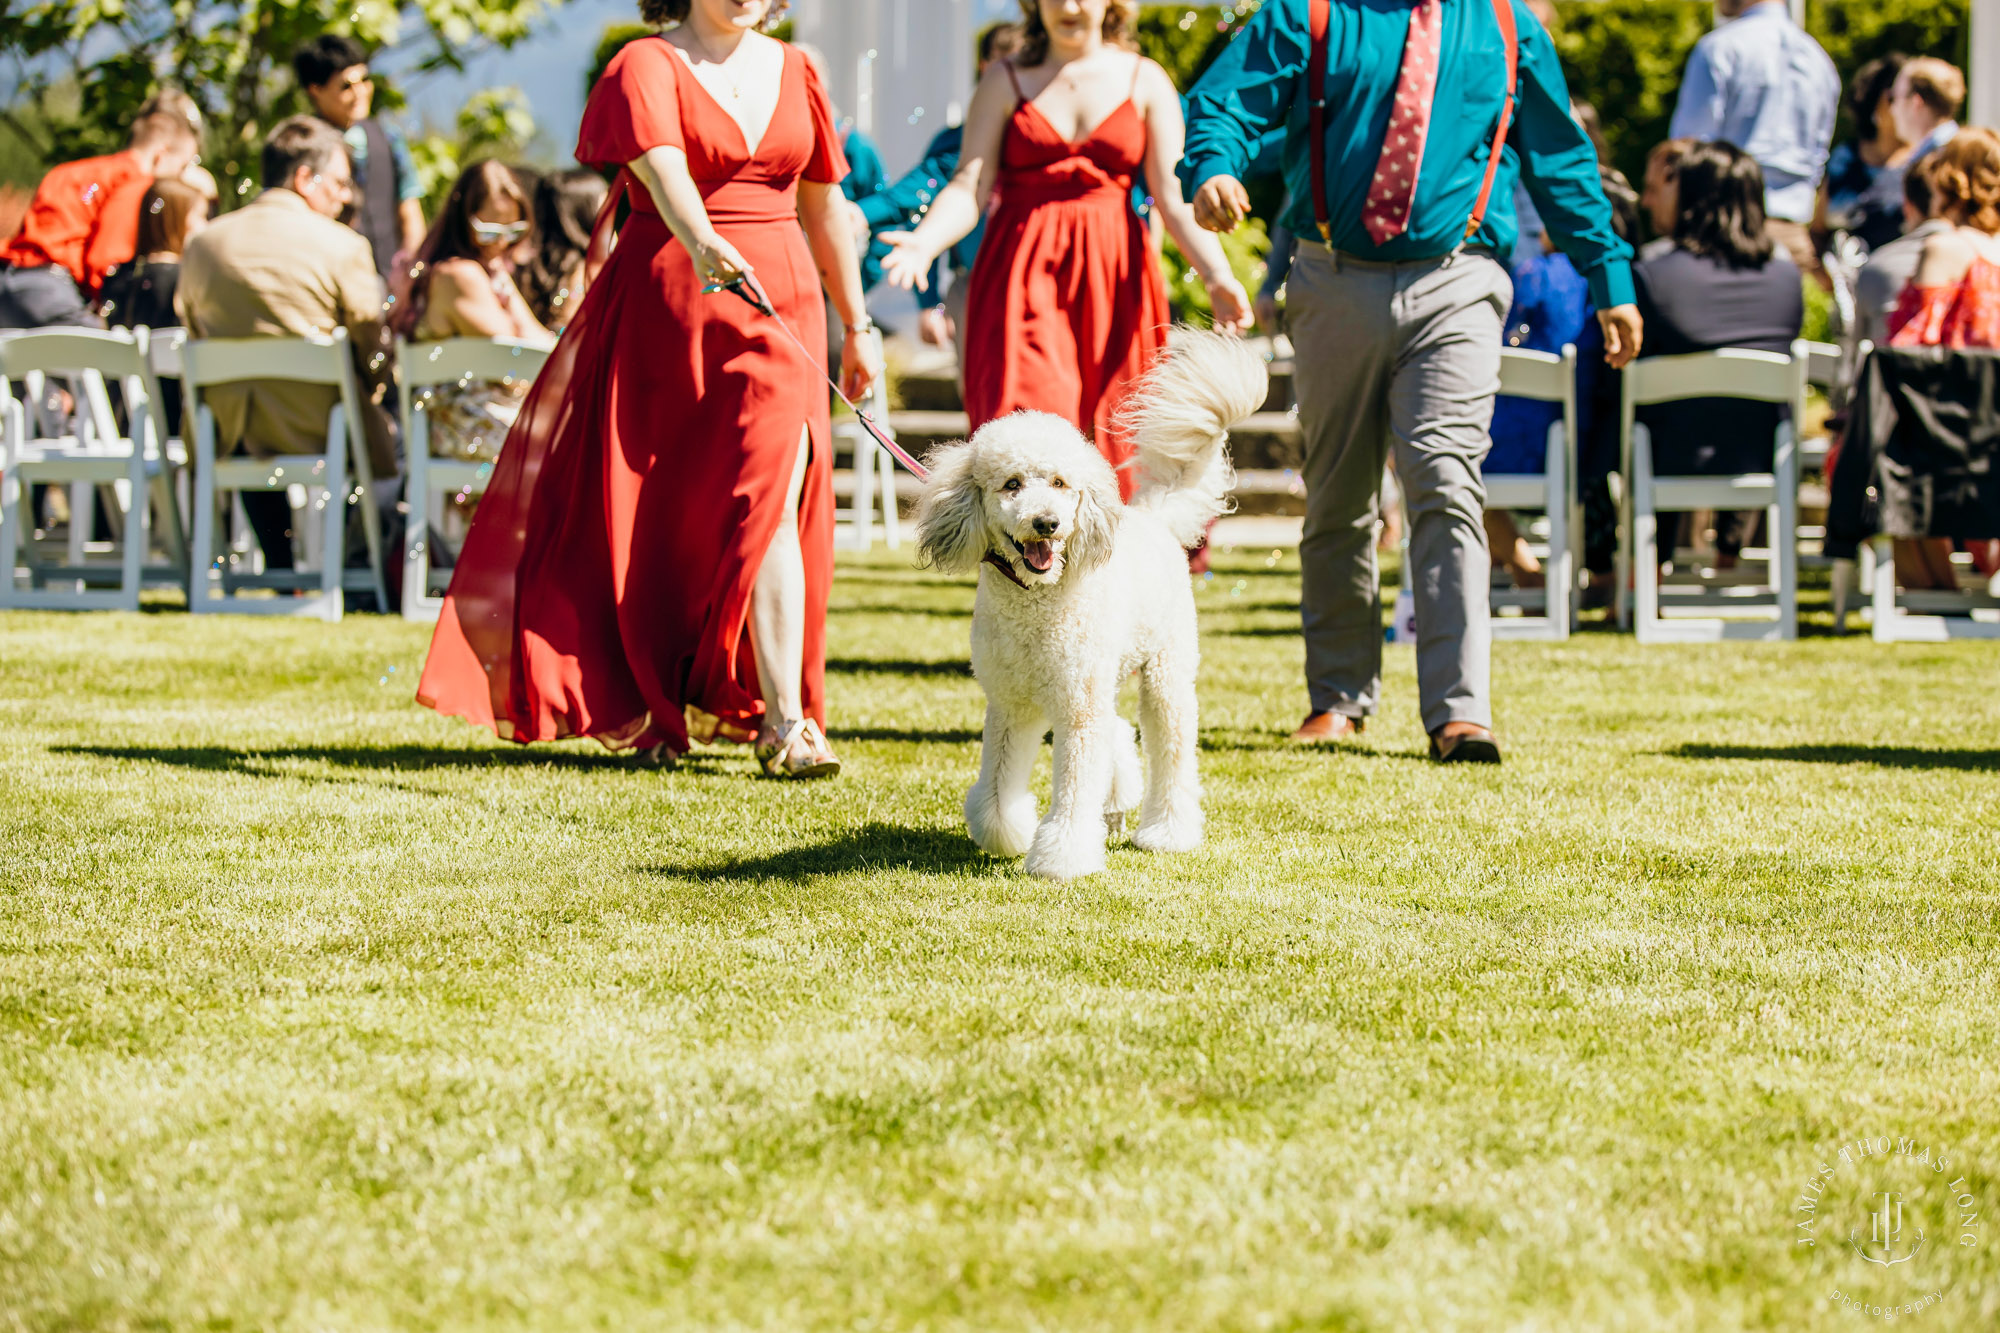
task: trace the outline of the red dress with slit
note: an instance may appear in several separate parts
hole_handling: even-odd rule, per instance
[[[803,427],[810,433],[810,458],[798,515],[807,593],[804,708],[824,726],[825,611],[832,573],[833,503],[824,353],[803,353],[773,321],[731,294],[705,295],[690,256],[658,215],[649,194],[628,171],[621,174],[598,225],[605,227],[623,197],[632,207],[606,265],[563,335],[507,439],[457,563],[420,683],[418,701],[522,743],[588,735],[614,748],[753,738],[763,711],[747,620],[752,587],[780,521]],[[756,150],[663,39],[631,42],[610,64],[587,103],[576,156],[582,164],[624,165],[656,146],[682,147],[716,229],[739,250],[808,349],[827,345],[820,282],[795,211],[798,179],[834,184],[847,172],[829,102],[809,64],[787,45],[777,109]]]
[[[996,198],[969,282],[964,396],[973,429],[1018,409],[1044,410],[1075,423],[1116,468],[1132,455],[1132,441],[1115,424],[1117,409],[1164,345],[1171,316],[1164,282],[1129,197],[1144,165],[1148,133],[1131,96],[1078,142],[1065,141],[1031,101],[1020,98],[1004,131]],[[1119,472],[1121,487],[1129,499],[1135,479],[1128,468]]]

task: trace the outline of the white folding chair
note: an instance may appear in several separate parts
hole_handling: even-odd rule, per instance
[[[1559,355],[1511,347],[1502,349],[1500,394],[1561,404],[1563,416],[1549,427],[1544,470],[1542,474],[1491,474],[1484,477],[1487,509],[1544,511],[1549,529],[1543,590],[1496,589],[1492,594],[1491,632],[1494,639],[1565,640],[1570,636],[1579,605],[1578,575],[1581,516],[1577,502],[1571,441],[1577,440],[1576,347],[1566,344]],[[1499,614],[1507,607],[1519,607],[1530,613],[1516,616]]]
[[[428,404],[438,386],[481,381],[532,382],[548,358],[548,349],[514,339],[461,338],[413,344],[397,339],[396,350],[401,393],[399,410],[406,457],[405,499],[407,512],[403,549],[402,614],[409,621],[434,621],[441,611],[443,586],[449,582],[448,571],[431,569],[430,533],[444,533],[446,493],[474,496],[485,491],[495,464],[434,457],[430,451]]]
[[[1640,642],[1703,642],[1727,639],[1793,640],[1797,635],[1797,509],[1799,480],[1795,433],[1804,411],[1808,355],[1803,342],[1794,344],[1790,355],[1739,348],[1634,361],[1624,371],[1621,417],[1624,535],[1618,581],[1620,624],[1633,623]],[[1634,422],[1638,406],[1700,397],[1728,397],[1791,405],[1792,417],[1775,431],[1773,471],[1733,476],[1656,476],[1650,432]],[[1661,584],[1658,514],[1708,510],[1765,509],[1768,547],[1765,582],[1691,577]]]
[[[168,448],[158,384],[148,360],[149,331],[71,329],[19,332],[0,340],[0,597],[0,608],[137,610],[143,585],[164,583],[185,588],[186,536],[174,484],[175,462]],[[24,500],[35,483],[70,486],[71,510],[66,564],[50,565],[35,561],[32,516],[24,516]],[[76,392],[75,431],[51,436],[34,427],[41,414],[11,393],[13,378],[20,378],[34,395],[49,378],[66,378]],[[117,565],[88,562],[87,544],[100,486],[115,499],[110,512],[121,551]],[[131,433],[124,434],[111,405],[107,383],[120,384]],[[148,563],[156,527],[163,530],[169,561]],[[16,587],[17,564],[25,566],[29,587]]]
[[[345,329],[336,329],[331,339],[194,339],[181,348],[186,419],[194,421],[193,531],[189,603],[191,611],[342,618],[344,590],[372,592],[380,609],[389,604],[382,574],[381,538],[358,387]],[[337,387],[340,397],[329,412],[325,452],[317,455],[279,455],[264,459],[217,456],[216,426],[206,390],[250,379]],[[246,491],[285,492],[295,485],[303,489],[307,516],[317,516],[318,542],[305,542],[317,568],[252,573],[217,558],[215,550],[217,496]],[[345,512],[350,503],[359,507],[369,564],[365,570],[345,570]],[[272,589],[281,595],[266,600],[240,597],[243,588]]]
[[[843,523],[852,548],[865,551],[872,547],[878,474],[884,540],[891,550],[900,547],[900,526],[895,459],[869,436],[857,420],[850,417],[835,421],[833,429],[836,457],[843,444],[849,449],[852,459],[852,493],[849,505],[835,507],[836,535]],[[895,439],[889,420],[889,404],[886,376],[878,376],[864,406],[878,428]]]

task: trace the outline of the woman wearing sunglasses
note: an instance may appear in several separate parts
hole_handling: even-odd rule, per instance
[[[513,255],[534,243],[531,203],[511,169],[489,158],[468,166],[456,181],[413,262],[410,295],[392,319],[393,329],[408,342],[419,343],[459,337],[517,339],[552,347],[556,339],[536,318],[513,276]],[[472,461],[495,460],[525,398],[531,381],[524,379],[510,383],[480,382],[449,386],[427,393],[420,407],[429,415],[432,454]]]

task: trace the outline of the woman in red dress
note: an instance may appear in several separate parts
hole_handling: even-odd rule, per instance
[[[824,735],[824,625],[832,561],[831,447],[822,355],[800,349],[772,319],[716,286],[752,273],[807,349],[826,347],[822,281],[848,329],[842,357],[846,388],[863,391],[880,365],[838,184],[846,169],[827,96],[799,53],[758,31],[774,16],[771,0],[640,0],[642,17],[677,28],[627,45],[594,88],[580,130],[578,161],[624,167],[598,225],[604,229],[623,198],[631,215],[510,432],[455,571],[420,684],[419,701],[523,742],[583,735],[669,761],[697,741],[755,741],[764,772],[777,777],[822,776],[839,768]]]
[[[1206,280],[1217,327],[1238,332],[1250,324],[1249,302],[1214,235],[1196,226],[1175,174],[1185,138],[1179,96],[1165,70],[1132,50],[1135,0],[1025,0],[1021,54],[987,69],[972,100],[956,174],[915,231],[885,236],[896,247],[884,263],[885,278],[906,287],[923,283],[935,258],[972,230],[997,194],[970,280],[964,374],[966,404],[973,428],[1021,408],[1063,415],[1090,436],[1114,467],[1128,460],[1133,446],[1114,421],[1124,397],[1163,345],[1171,318],[1164,284],[1130,196],[1141,172],[1169,234]],[[1121,484],[1129,497],[1135,479],[1121,470]]]
[[[1954,226],[1927,239],[1916,271],[1888,322],[1891,345],[2000,349],[2000,133],[1984,128],[1965,128],[1923,164],[1932,175],[1939,214]],[[1951,560],[1954,542],[1945,538],[1898,539],[1894,543],[1895,568],[1902,587],[1918,589],[1955,589],[1959,584]],[[1963,543],[1981,574],[1991,575],[2000,569],[2000,542],[1982,540]]]

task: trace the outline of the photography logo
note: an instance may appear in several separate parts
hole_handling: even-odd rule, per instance
[[[1828,1304],[1859,1317],[1889,1321],[1914,1318],[1946,1305],[1961,1274],[1978,1271],[1986,1226],[1970,1174],[1947,1153],[1913,1139],[1884,1135],[1841,1143],[1803,1184],[1792,1206],[1796,1246],[1810,1253],[1824,1282]]]

